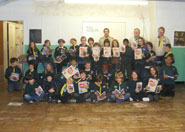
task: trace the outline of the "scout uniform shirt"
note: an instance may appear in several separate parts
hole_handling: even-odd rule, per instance
[[[16,67],[9,66],[6,70],[5,77],[8,81],[8,83],[20,82],[20,81],[22,77],[21,69],[20,68],[16,66]],[[13,74],[18,74],[19,76],[19,80],[17,81],[13,81],[8,78]]]
[[[99,43],[102,49],[104,46],[104,42],[107,38],[110,42],[110,47],[112,47],[112,42],[114,39],[114,38],[110,36],[106,37],[104,36],[100,38]]]
[[[123,90],[124,90],[126,94],[127,90],[126,86],[123,82],[120,84],[115,81],[113,81],[110,87],[110,91],[112,92],[116,90],[115,89],[119,90],[120,93],[122,89]]]
[[[92,83],[91,82],[90,89],[91,92],[96,92],[96,91],[100,93],[100,95],[104,92],[106,92],[107,94],[108,90],[106,84],[102,82],[102,84],[100,85],[96,82]]]
[[[170,43],[169,39],[165,36],[163,36],[159,38],[160,37],[158,37],[153,40],[153,47],[155,48],[153,48],[156,53],[157,56],[161,56],[165,53],[165,49],[164,49],[166,44]]]

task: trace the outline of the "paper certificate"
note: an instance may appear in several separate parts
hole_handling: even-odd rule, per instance
[[[9,80],[14,81],[18,81],[16,79],[18,78],[19,80],[19,74],[17,73],[11,73],[11,76],[14,78]]]
[[[135,56],[135,60],[142,59],[142,49],[140,48],[138,48],[134,50]]]
[[[98,47],[93,47],[92,50],[94,57],[93,55],[94,61],[99,61],[100,53],[100,48]]]
[[[88,92],[88,89],[84,87],[87,86],[88,86],[88,85],[87,81],[82,81],[84,82],[79,82],[78,84],[79,94],[85,93]]]
[[[43,90],[41,86],[39,86],[38,88],[39,90],[35,93],[39,96],[41,96],[41,95],[43,92]]]
[[[71,77],[75,74],[75,68],[72,66],[71,66],[68,68],[63,70],[62,73],[66,79],[70,78]]]
[[[79,57],[86,57],[87,53],[87,47],[80,47],[79,50]]]
[[[111,48],[109,47],[104,47],[104,57],[110,57],[111,55]]]
[[[142,91],[142,82],[137,82],[136,84],[136,88],[140,90],[138,91]]]
[[[146,89],[151,92],[155,92],[158,84],[158,81],[155,79],[150,78],[148,84],[149,89]]]
[[[67,92],[69,93],[73,93],[74,91],[74,85],[72,84],[67,84]]]
[[[123,46],[120,46],[120,52],[126,52],[126,48],[125,45],[121,45]]]
[[[120,49],[117,47],[111,49],[113,49],[113,57],[120,57]]]

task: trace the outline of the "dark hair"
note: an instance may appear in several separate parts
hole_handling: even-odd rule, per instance
[[[133,70],[131,74],[130,80],[133,80],[132,74],[135,73],[136,73],[138,77],[139,77],[137,72],[134,70]]]
[[[85,64],[89,64],[87,63],[91,64],[91,61],[86,61]]]
[[[71,38],[70,41],[74,40],[76,42],[78,41],[74,38]]]
[[[31,51],[32,51],[31,46],[32,43],[34,43],[34,50],[37,50],[38,49],[35,42],[31,41],[29,44],[29,46],[28,50]]]
[[[33,62],[29,62],[28,65],[33,65],[34,67],[34,63]]]
[[[151,66],[149,70],[151,70],[152,67],[156,72],[156,75],[158,75],[158,71],[156,67],[152,66]],[[151,76],[151,73],[150,74]]]
[[[165,28],[163,27],[159,27],[158,30],[162,29],[163,31],[164,32],[165,32]]]
[[[49,45],[51,45],[50,40],[45,40],[44,43],[44,47],[45,45],[45,44],[49,42]]]
[[[167,47],[171,49],[171,43],[170,45],[169,43],[164,46]]]
[[[65,40],[64,39],[60,39],[59,38],[58,43],[63,42],[61,43],[65,43]]]
[[[91,36],[89,39],[88,37],[88,44],[89,42],[89,41],[93,41],[94,44],[94,40]]]
[[[82,41],[82,39],[86,39],[85,35],[84,37],[83,35],[80,40]]]
[[[72,57],[70,60],[70,62],[75,61],[77,61],[75,57]]]
[[[18,59],[14,57],[10,59],[10,63],[13,64],[13,63],[18,61]]]
[[[102,74],[98,74],[97,76],[96,74],[95,81],[98,82],[103,81],[103,77]]]
[[[143,41],[143,45],[145,45],[145,41],[143,37],[139,37],[138,40],[141,39]]]
[[[30,75],[26,77],[26,80],[30,80],[34,79],[33,75]]]
[[[129,43],[129,40],[128,39],[124,39],[123,42],[124,43],[125,42]]]
[[[153,48],[153,44],[151,42],[147,42],[147,46],[148,44],[151,48],[152,50]]]
[[[104,46],[105,44],[105,43],[109,43],[109,47],[110,45],[110,41],[107,39],[104,40]]]
[[[100,44],[96,42],[96,43],[93,44],[93,47],[97,46],[96,45],[100,47]]]
[[[111,31],[107,28],[104,28],[103,32],[105,32],[106,29],[109,33]]]
[[[81,69],[80,74],[85,73],[86,75],[86,73],[83,69],[82,71]]]

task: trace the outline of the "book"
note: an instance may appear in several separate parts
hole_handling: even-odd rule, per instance
[[[28,61],[35,60],[36,60],[36,57],[32,55],[28,57]]]
[[[119,47],[114,47],[113,49],[112,47],[113,53],[113,57],[120,57],[120,51]]]
[[[142,59],[142,49],[140,48],[136,48],[138,49],[134,49],[135,60]]]
[[[36,93],[38,96],[42,96],[40,95],[44,92],[41,86],[39,86],[38,89],[39,89]]]
[[[69,50],[69,54],[74,57],[76,56],[76,50],[70,49]]]
[[[156,90],[156,94],[160,93],[161,92],[157,89],[162,88],[162,85],[158,85]]]
[[[138,90],[141,91],[142,91],[142,82],[137,82],[136,84],[136,88],[140,89]]]
[[[17,81],[16,78],[20,79],[19,78],[19,74],[17,73],[11,73],[11,75],[13,78],[9,80],[13,81]]]
[[[75,74],[75,67],[71,66],[69,67],[68,68],[63,70],[62,73],[66,79],[70,78],[71,77]]]
[[[97,100],[100,101],[105,99],[106,97],[107,96],[103,94],[106,92],[104,92],[100,94],[98,90],[97,93]]]
[[[66,59],[67,59],[67,56],[64,54],[60,56],[57,56],[55,61],[53,62],[57,63],[60,63]]]
[[[120,48],[120,52],[126,52],[126,48],[125,45],[121,45]]]
[[[100,55],[100,47],[93,47],[92,50],[94,56],[93,57],[94,61],[99,61]]]
[[[74,91],[74,85],[72,84],[67,84],[67,92],[69,93],[73,93]]]
[[[88,89],[84,87],[87,86],[88,86],[88,85],[87,81],[83,81],[78,83],[79,94],[82,94],[88,92]]]
[[[122,89],[120,92],[118,89],[115,89],[115,92],[116,98],[120,99],[124,99],[124,95],[121,93],[125,90]]]
[[[86,57],[87,53],[87,47],[79,47],[79,57]]]
[[[54,50],[46,47],[43,47],[43,49],[41,53],[43,55],[47,55],[47,54],[51,55],[53,51]]]
[[[158,80],[150,78],[147,86],[150,88],[148,89],[147,90],[151,92],[155,92],[158,84]]]
[[[111,55],[111,47],[104,47],[104,54],[103,52],[104,56],[105,57],[110,57]]]

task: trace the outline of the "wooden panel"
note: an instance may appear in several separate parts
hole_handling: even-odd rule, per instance
[[[16,50],[15,35],[15,24],[13,23],[8,23],[8,34],[9,38],[8,36],[9,46],[9,59],[13,57],[17,57],[16,54]]]
[[[16,51],[16,56],[18,57],[23,54],[23,25],[21,24],[16,24],[15,27],[16,25],[15,30],[15,37]]]
[[[0,21],[0,65],[3,65],[3,21]]]

